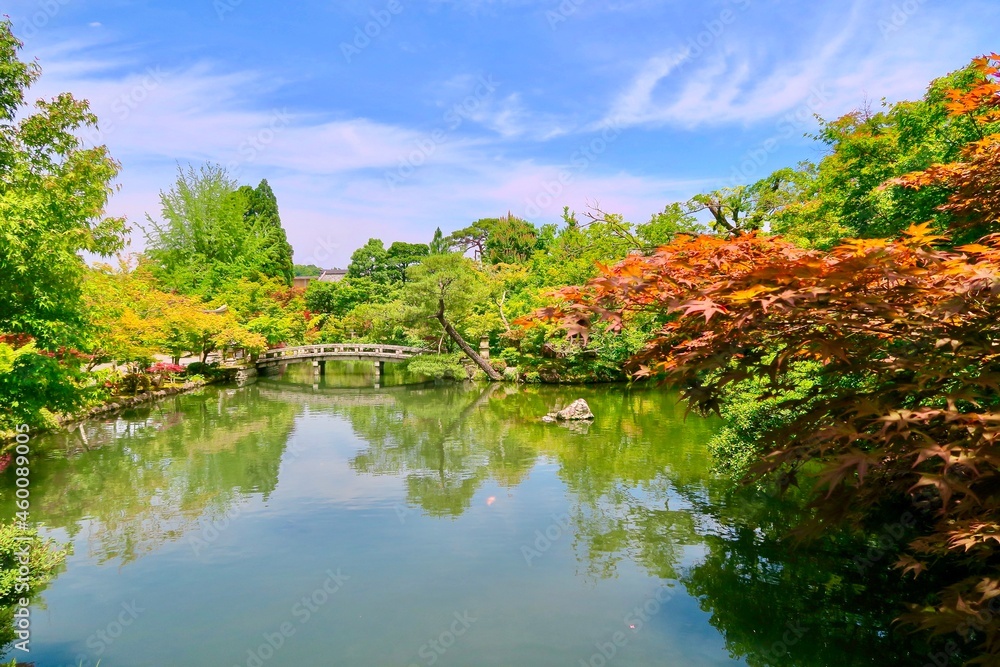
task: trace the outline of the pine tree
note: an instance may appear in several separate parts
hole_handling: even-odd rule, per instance
[[[443,254],[449,251],[450,249],[439,226],[435,231],[434,236],[430,244],[430,254],[432,255]]]

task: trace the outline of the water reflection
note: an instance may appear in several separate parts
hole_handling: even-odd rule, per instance
[[[453,515],[466,509],[478,486],[489,478],[506,487],[517,487],[529,474],[539,456],[558,462],[559,475],[573,495],[572,519],[579,561],[588,575],[599,578],[614,577],[621,561],[637,562],[657,577],[680,580],[721,633],[732,656],[753,665],[921,665],[935,649],[892,625],[905,603],[897,574],[882,571],[858,572],[853,558],[861,547],[848,536],[833,536],[809,547],[791,544],[786,532],[803,514],[798,502],[735,488],[711,476],[704,446],[715,424],[710,420],[686,419],[675,396],[656,390],[464,387],[453,386],[397,394],[391,405],[339,408],[369,446],[351,462],[360,473],[405,475],[409,500],[432,516]],[[570,401],[570,395],[585,395],[599,417],[587,431],[540,423],[538,416]]]
[[[154,406],[126,412],[117,419],[87,423],[76,431],[50,436],[44,440],[43,458],[32,465],[32,504],[34,517],[50,529],[63,529],[70,538],[86,530],[88,550],[99,562],[116,561],[125,564],[180,537],[202,518],[222,515],[240,500],[256,492],[266,497],[277,486],[279,464],[298,409],[294,404],[262,398],[255,386],[242,389],[215,390],[169,398]],[[0,503],[4,517],[14,516],[14,494],[4,493]],[[10,469],[3,474],[3,489],[14,488]]]
[[[709,615],[732,657],[753,666],[888,665],[918,664],[930,649],[895,631],[890,623],[902,603],[895,575],[859,574],[853,567],[854,543],[835,537],[813,548],[793,551],[783,537],[799,510],[791,502],[734,490],[711,475],[704,445],[717,425],[711,420],[687,418],[673,394],[656,389],[519,387],[491,385],[394,386],[383,390],[352,388],[328,376],[314,388],[307,368],[242,389],[207,389],[103,422],[92,422],[76,432],[38,440],[45,456],[32,466],[34,518],[73,537],[83,534],[92,560],[128,565],[254,497],[266,502],[279,486],[279,471],[295,429],[311,414],[344,421],[361,443],[348,459],[355,476],[400,479],[407,503],[429,517],[457,519],[469,511],[478,491],[491,484],[515,496],[537,471],[552,467],[564,488],[546,491],[566,494],[578,575],[596,583],[616,577],[625,563],[637,564],[655,578],[680,582]],[[539,417],[580,397],[587,398],[598,418],[588,427],[543,424]],[[3,516],[14,514],[12,471],[0,475]]]

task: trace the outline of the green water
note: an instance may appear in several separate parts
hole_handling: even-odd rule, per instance
[[[771,497],[730,493],[728,485],[710,475],[705,445],[718,423],[689,416],[667,390],[614,387],[411,386],[391,369],[381,389],[373,389],[369,370],[361,364],[334,369],[316,384],[307,366],[245,388],[210,388],[32,443],[32,519],[59,541],[72,543],[74,553],[33,609],[31,654],[8,654],[44,667],[52,665],[328,666],[763,665],[857,665],[924,664],[887,630],[897,602],[888,582],[861,578],[841,552],[790,552],[780,540],[794,511]],[[583,396],[598,416],[592,425],[543,425],[538,417]],[[13,516],[13,470],[0,474],[2,516]]]

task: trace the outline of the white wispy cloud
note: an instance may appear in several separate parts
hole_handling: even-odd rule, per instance
[[[266,176],[278,195],[285,223],[299,260],[331,265],[344,263],[352,251],[371,236],[427,242],[435,227],[456,228],[480,217],[512,210],[521,213],[543,194],[535,219],[557,220],[564,204],[581,210],[592,200],[643,220],[685,189],[686,184],[616,172],[602,176],[596,163],[559,186],[559,195],[550,200],[543,195],[565,167],[558,164],[505,158],[501,149],[507,139],[537,138],[537,133],[558,132],[554,124],[533,123],[516,93],[488,101],[466,115],[460,128],[449,129],[448,124],[421,130],[360,117],[331,118],[287,109],[258,109],[244,93],[267,84],[263,75],[250,71],[224,71],[205,62],[179,71],[159,68],[130,69],[127,61],[79,55],[63,48],[58,58],[42,58],[43,75],[33,94],[46,97],[68,89],[89,101],[101,120],[100,131],[87,137],[95,143],[105,143],[122,163],[121,190],[113,199],[110,212],[141,224],[146,214],[158,215],[158,194],[172,184],[178,164],[208,161],[228,166],[241,181],[252,183]],[[418,165],[397,187],[388,187],[386,177],[408,160]],[[143,238],[136,230],[132,247],[142,248]]]
[[[483,59],[484,72],[469,73],[467,63],[447,64],[413,87],[406,111],[385,111],[369,103],[362,114],[330,94],[322,98],[329,107],[282,106],[288,83],[270,72],[219,59],[192,63],[170,52],[148,53],[140,42],[116,42],[112,30],[79,30],[71,36],[46,32],[49,42],[26,56],[39,58],[44,72],[34,96],[50,96],[66,90],[90,100],[101,121],[101,132],[89,138],[106,144],[122,163],[121,190],[112,201],[111,213],[139,221],[158,210],[158,191],[171,185],[178,163],[210,161],[230,166],[243,183],[268,178],[278,195],[284,221],[301,262],[344,265],[352,250],[374,235],[389,240],[427,241],[436,226],[451,230],[480,217],[512,211],[540,222],[556,221],[564,204],[579,211],[595,201],[636,221],[712,185],[704,179],[674,177],[650,158],[652,141],[669,153],[673,141],[700,137],[738,140],[749,124],[773,122],[822,94],[821,114],[832,117],[872,98],[916,97],[930,79],[967,62],[981,25],[943,21],[944,11],[923,3],[898,31],[883,32],[878,23],[892,16],[893,0],[857,0],[830,10],[795,35],[769,26],[762,15],[781,6],[755,3],[711,45],[695,54],[688,46],[636,41],[601,44],[598,55],[566,60],[578,65],[553,93],[505,62]],[[617,128],[642,127],[642,143],[624,133],[615,148],[577,166],[560,149],[572,135],[588,146],[612,122]],[[670,3],[653,0],[621,0],[606,6],[589,0],[573,18],[583,24],[602,10],[620,15]],[[733,155],[715,156],[706,153],[688,172],[724,178],[732,169]],[[467,9],[496,11],[532,2],[455,2]],[[502,73],[491,92],[481,82],[493,65]],[[570,32],[558,32],[558,46],[566,46]],[[390,187],[386,175],[407,174]],[[548,57],[551,53],[529,52],[525,58]],[[558,3],[536,3],[539,11]]]
[[[907,17],[908,23],[897,40],[882,29],[894,10],[888,3],[856,0],[847,8],[838,7],[808,33],[785,37],[780,43],[798,55],[779,59],[758,44],[765,39],[782,40],[781,36],[752,31],[764,31],[757,23],[741,29],[738,25],[698,57],[693,57],[688,49],[657,54],[648,58],[614,98],[606,117],[629,125],[697,127],[707,125],[747,124],[778,117],[819,96],[830,113],[843,113],[863,103],[865,93],[893,98],[918,96],[929,79],[965,63],[972,54],[965,53],[952,25],[943,25],[929,14]],[[929,42],[937,45],[933,51],[924,48]]]

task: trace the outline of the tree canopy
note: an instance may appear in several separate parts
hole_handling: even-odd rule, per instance
[[[18,60],[21,43],[13,36],[9,19],[0,21],[0,402],[8,409],[0,418],[0,431],[14,424],[45,422],[43,411],[74,409],[82,400],[75,385],[74,356],[86,340],[87,312],[81,297],[86,266],[81,253],[109,255],[123,248],[127,228],[124,219],[106,216],[106,206],[120,167],[104,146],[86,147],[76,133],[84,128],[96,127],[97,120],[86,102],[64,93],[29,107],[25,102],[29,87],[41,76],[38,66]]]
[[[756,232],[679,238],[651,255],[632,255],[584,285],[562,290],[562,303],[539,312],[542,319],[556,319],[569,334],[587,341],[597,322],[617,332],[635,318],[656,312],[662,323],[632,362],[636,377],[659,377],[681,388],[693,409],[724,415],[741,400],[767,403],[746,447],[754,454],[750,480],[770,480],[782,491],[799,485],[812,500],[812,513],[797,529],[798,536],[812,539],[836,529],[871,535],[892,525],[894,540],[881,546],[898,568],[901,586],[911,575],[923,584],[913,587],[905,622],[935,634],[954,633],[978,652],[974,664],[996,664],[1000,652],[1000,620],[993,605],[1000,592],[1000,461],[996,454],[1000,400],[1000,328],[1000,210],[997,195],[1000,178],[1000,55],[977,59],[971,81],[967,69],[947,79],[957,87],[928,94],[947,109],[948,121],[938,120],[938,132],[958,132],[968,139],[951,153],[954,161],[900,176],[884,171],[869,183],[871,196],[894,196],[891,214],[861,231],[893,230],[904,211],[923,216],[920,207],[934,204],[935,219],[914,221],[896,238],[847,238],[828,251],[807,249],[781,238]],[[942,226],[977,241],[956,246],[955,237],[934,231]],[[852,132],[868,135],[872,128],[858,125]]]
[[[87,103],[65,92],[50,100],[39,100],[32,109],[25,104],[28,88],[38,80],[41,70],[33,63],[23,63],[17,58],[21,43],[13,36],[9,20],[0,21],[0,154],[0,320],[0,333],[23,334],[35,339],[40,349],[53,351],[61,347],[79,345],[86,318],[79,296],[85,265],[80,252],[109,256],[123,247],[127,229],[124,219],[105,216],[105,209],[120,167],[104,146],[86,148],[77,133],[98,124]]]
[[[278,213],[276,198],[265,180],[255,189],[237,184],[222,167],[207,164],[199,168],[178,169],[177,181],[170,190],[161,192],[161,221],[147,215],[147,253],[155,263],[157,276],[169,287],[188,293],[197,293],[210,297],[226,283],[244,278],[278,278],[290,286],[294,271],[291,246],[287,242]]]
[[[287,239],[279,214],[277,198],[265,178],[254,189],[244,185],[240,189],[246,202],[244,217],[247,227],[252,228],[263,237],[260,261],[260,272],[267,277],[274,277],[282,279],[286,285],[291,285],[295,272],[292,258],[293,250]]]

